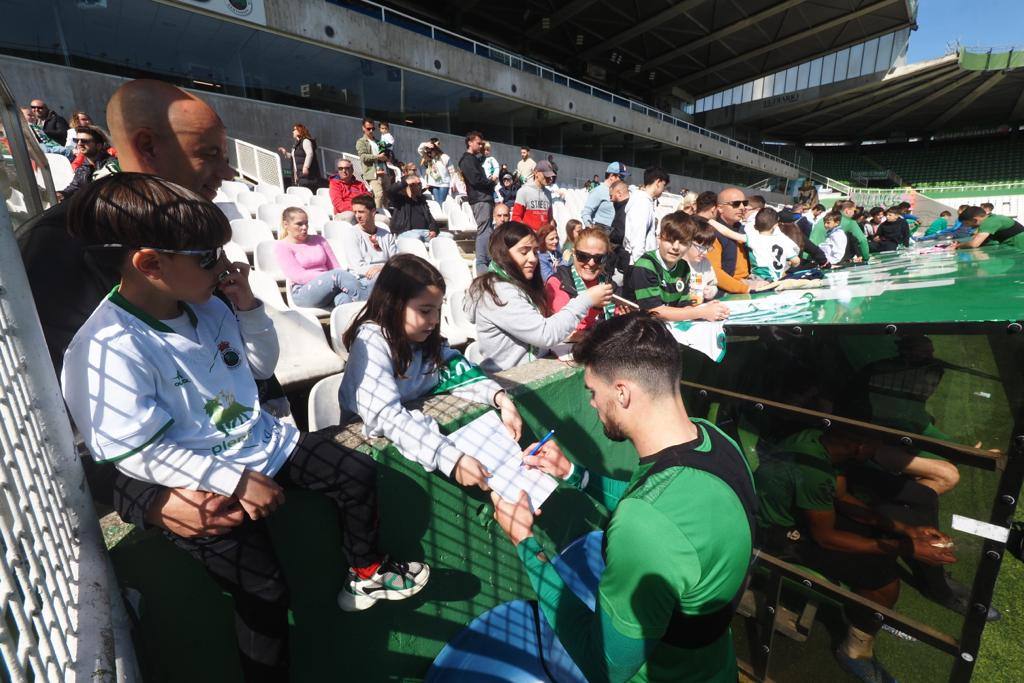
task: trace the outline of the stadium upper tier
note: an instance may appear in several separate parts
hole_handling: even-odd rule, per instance
[[[951,142],[911,143],[899,145],[869,146],[853,148],[814,148],[813,172],[858,185],[858,178],[877,177],[880,171],[893,171],[904,184],[938,186],[949,186],[962,184],[1019,182],[1024,180],[1024,139],[1014,136],[1006,136],[998,138],[974,139]]]

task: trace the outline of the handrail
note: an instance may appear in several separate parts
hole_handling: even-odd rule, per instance
[[[584,82],[517,54],[484,44],[462,35],[454,33],[404,13],[368,0],[358,0],[342,4],[329,0],[333,3],[378,19],[383,23],[400,27],[449,45],[501,63],[511,68],[530,73],[544,79],[690,131],[774,162],[790,166],[797,165],[760,149],[704,128],[632,99],[621,96]],[[360,10],[359,5],[368,6]]]
[[[235,167],[239,174],[257,183],[271,185],[280,188],[283,193],[285,187],[280,155],[276,152],[239,139],[229,137],[228,140],[232,143],[235,154]]]
[[[2,73],[0,73],[0,121],[7,136],[17,175],[24,180],[24,187],[20,187],[30,216],[38,215],[46,208],[39,194],[32,163],[38,168],[43,179],[49,207],[56,204],[56,194],[48,161],[20,112]]]

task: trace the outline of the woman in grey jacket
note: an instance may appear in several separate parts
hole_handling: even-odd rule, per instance
[[[563,309],[550,316],[540,274],[535,233],[528,225],[512,221],[497,228],[490,239],[488,250],[491,262],[487,272],[478,276],[470,287],[466,301],[467,314],[477,327],[479,349],[483,357],[481,368],[488,372],[505,370],[533,360],[546,354],[549,348],[565,340],[587,314],[591,307],[603,307],[610,299],[613,290],[610,284],[597,285],[571,300]]]

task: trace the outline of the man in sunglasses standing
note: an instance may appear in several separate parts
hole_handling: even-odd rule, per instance
[[[362,164],[361,178],[369,187],[372,192],[377,208],[383,207],[383,197],[386,180],[386,155],[380,151],[379,146],[374,136],[375,124],[369,117],[362,120],[362,129],[363,135],[356,141],[355,150]]]
[[[341,213],[347,211],[353,211],[352,202],[353,198],[362,195],[370,195],[371,191],[363,181],[356,177],[353,163],[347,159],[341,157],[336,164],[337,174],[330,177],[329,182],[330,197],[335,213]]]

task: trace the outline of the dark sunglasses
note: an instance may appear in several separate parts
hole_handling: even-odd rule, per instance
[[[720,205],[726,205],[730,206],[735,209],[748,206],[749,202],[746,200],[735,200],[728,202],[720,202]]]
[[[340,171],[351,171],[353,170],[353,166],[340,166],[336,168]]]
[[[132,246],[115,243],[109,243],[107,244],[94,245],[87,248],[93,249],[116,248],[135,249],[133,250],[149,249],[161,253],[199,256],[198,265],[205,270],[210,270],[214,268],[224,256],[224,251],[222,246],[206,250],[178,250],[161,248],[146,246]]]
[[[591,262],[598,266],[602,265],[608,254],[592,254],[577,249],[574,252],[574,258],[582,264],[584,263]]]
[[[33,110],[45,110],[46,108],[46,106],[30,106],[29,108]]]
[[[77,144],[88,144],[96,142],[91,138],[73,138],[72,141]]]

